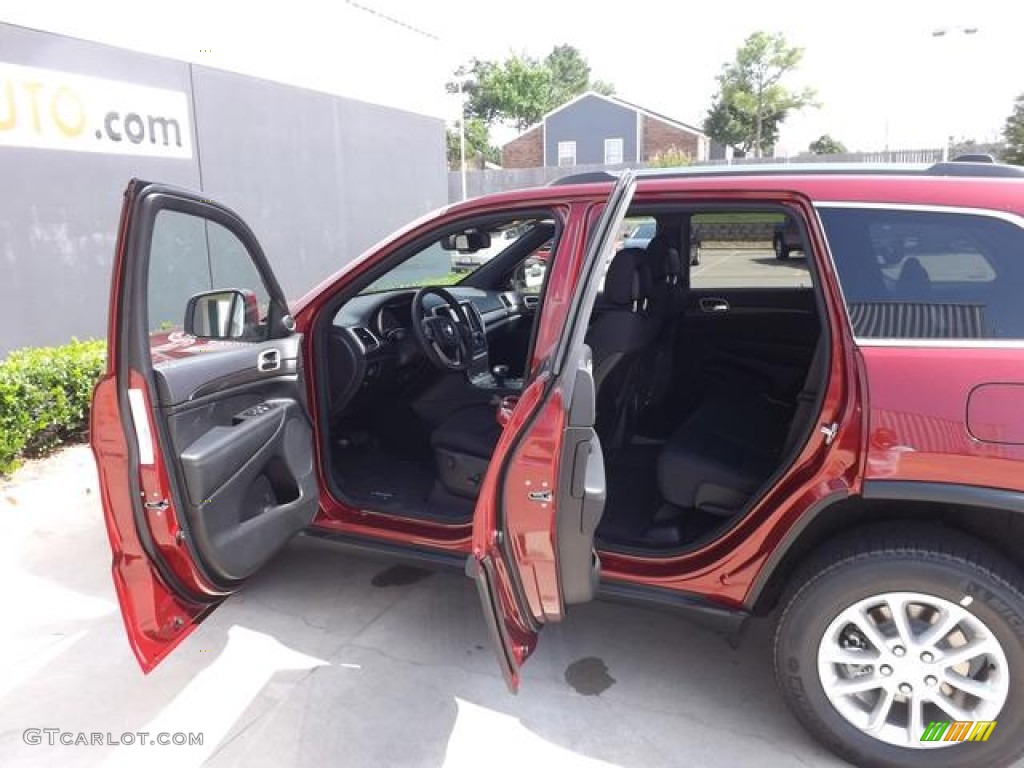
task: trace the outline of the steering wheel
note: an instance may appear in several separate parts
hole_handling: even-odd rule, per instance
[[[429,361],[443,371],[463,371],[469,368],[471,360],[471,330],[463,308],[449,292],[442,288],[434,286],[427,286],[418,290],[413,299],[411,309],[413,334]],[[430,313],[424,305],[424,299],[431,294],[442,299],[452,312],[452,316]]]

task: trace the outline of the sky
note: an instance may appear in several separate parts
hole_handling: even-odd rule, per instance
[[[747,35],[759,29],[782,34],[805,51],[803,63],[788,83],[815,88],[821,107],[792,115],[783,126],[777,154],[795,155],[825,132],[855,150],[939,147],[947,135],[985,141],[997,140],[1016,96],[1024,92],[1020,31],[1024,17],[1024,3],[1019,0],[842,0],[730,0],[726,3],[634,0],[627,3],[525,0],[496,3],[477,0],[292,0],[285,3],[230,0],[182,0],[158,5],[131,0],[0,0],[0,20],[285,82],[450,119],[458,113],[458,101],[444,92],[444,81],[459,64],[471,58],[503,58],[512,52],[541,57],[562,42],[576,46],[591,63],[593,77],[612,82],[622,98],[690,124],[700,125],[715,92],[717,75]],[[512,138],[514,131],[495,131],[498,141]]]

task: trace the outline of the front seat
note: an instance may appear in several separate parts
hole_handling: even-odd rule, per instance
[[[647,375],[641,361],[641,353],[654,339],[659,327],[658,319],[651,314],[649,305],[651,282],[645,249],[629,248],[618,252],[610,263],[606,276],[601,308],[588,329],[586,341],[591,348],[597,397],[597,431],[607,455],[626,438],[636,410],[634,403],[638,383]],[[450,493],[467,498],[475,497],[501,432],[493,405],[477,405],[456,411],[433,431],[430,437],[440,480]]]

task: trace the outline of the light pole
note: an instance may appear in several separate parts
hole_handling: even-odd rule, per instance
[[[968,36],[972,36],[978,34],[978,27],[968,26],[953,25],[934,28],[931,34],[933,39],[940,38],[950,38],[957,35]],[[942,158],[944,162],[949,160],[950,146],[955,139],[955,130],[953,124],[953,119],[947,116],[948,123],[947,128],[950,133],[947,139],[943,141]]]
[[[461,188],[461,201],[467,200],[467,177],[465,147],[465,105],[463,87],[463,81],[461,77],[459,79],[459,122],[460,156]]]

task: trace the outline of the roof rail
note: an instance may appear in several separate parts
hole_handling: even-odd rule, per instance
[[[986,153],[964,153],[953,158],[953,162],[970,162],[993,163],[997,162],[992,154]]]
[[[927,168],[926,174],[936,176],[977,177],[1024,177],[1024,167],[1005,164],[997,164],[993,160],[979,161],[974,159],[976,155],[958,157],[952,162],[938,162]]]
[[[1024,167],[977,160],[972,156],[962,156],[953,161],[938,162],[931,165],[918,164],[818,163],[786,163],[754,165],[693,166],[671,169],[640,169],[637,173],[638,182],[648,179],[691,178],[727,176],[738,177],[749,176],[843,175],[985,177],[1016,178],[1024,177]],[[548,186],[561,186],[591,183],[609,183],[617,180],[617,173],[608,171],[592,171],[567,176],[551,181]]]

